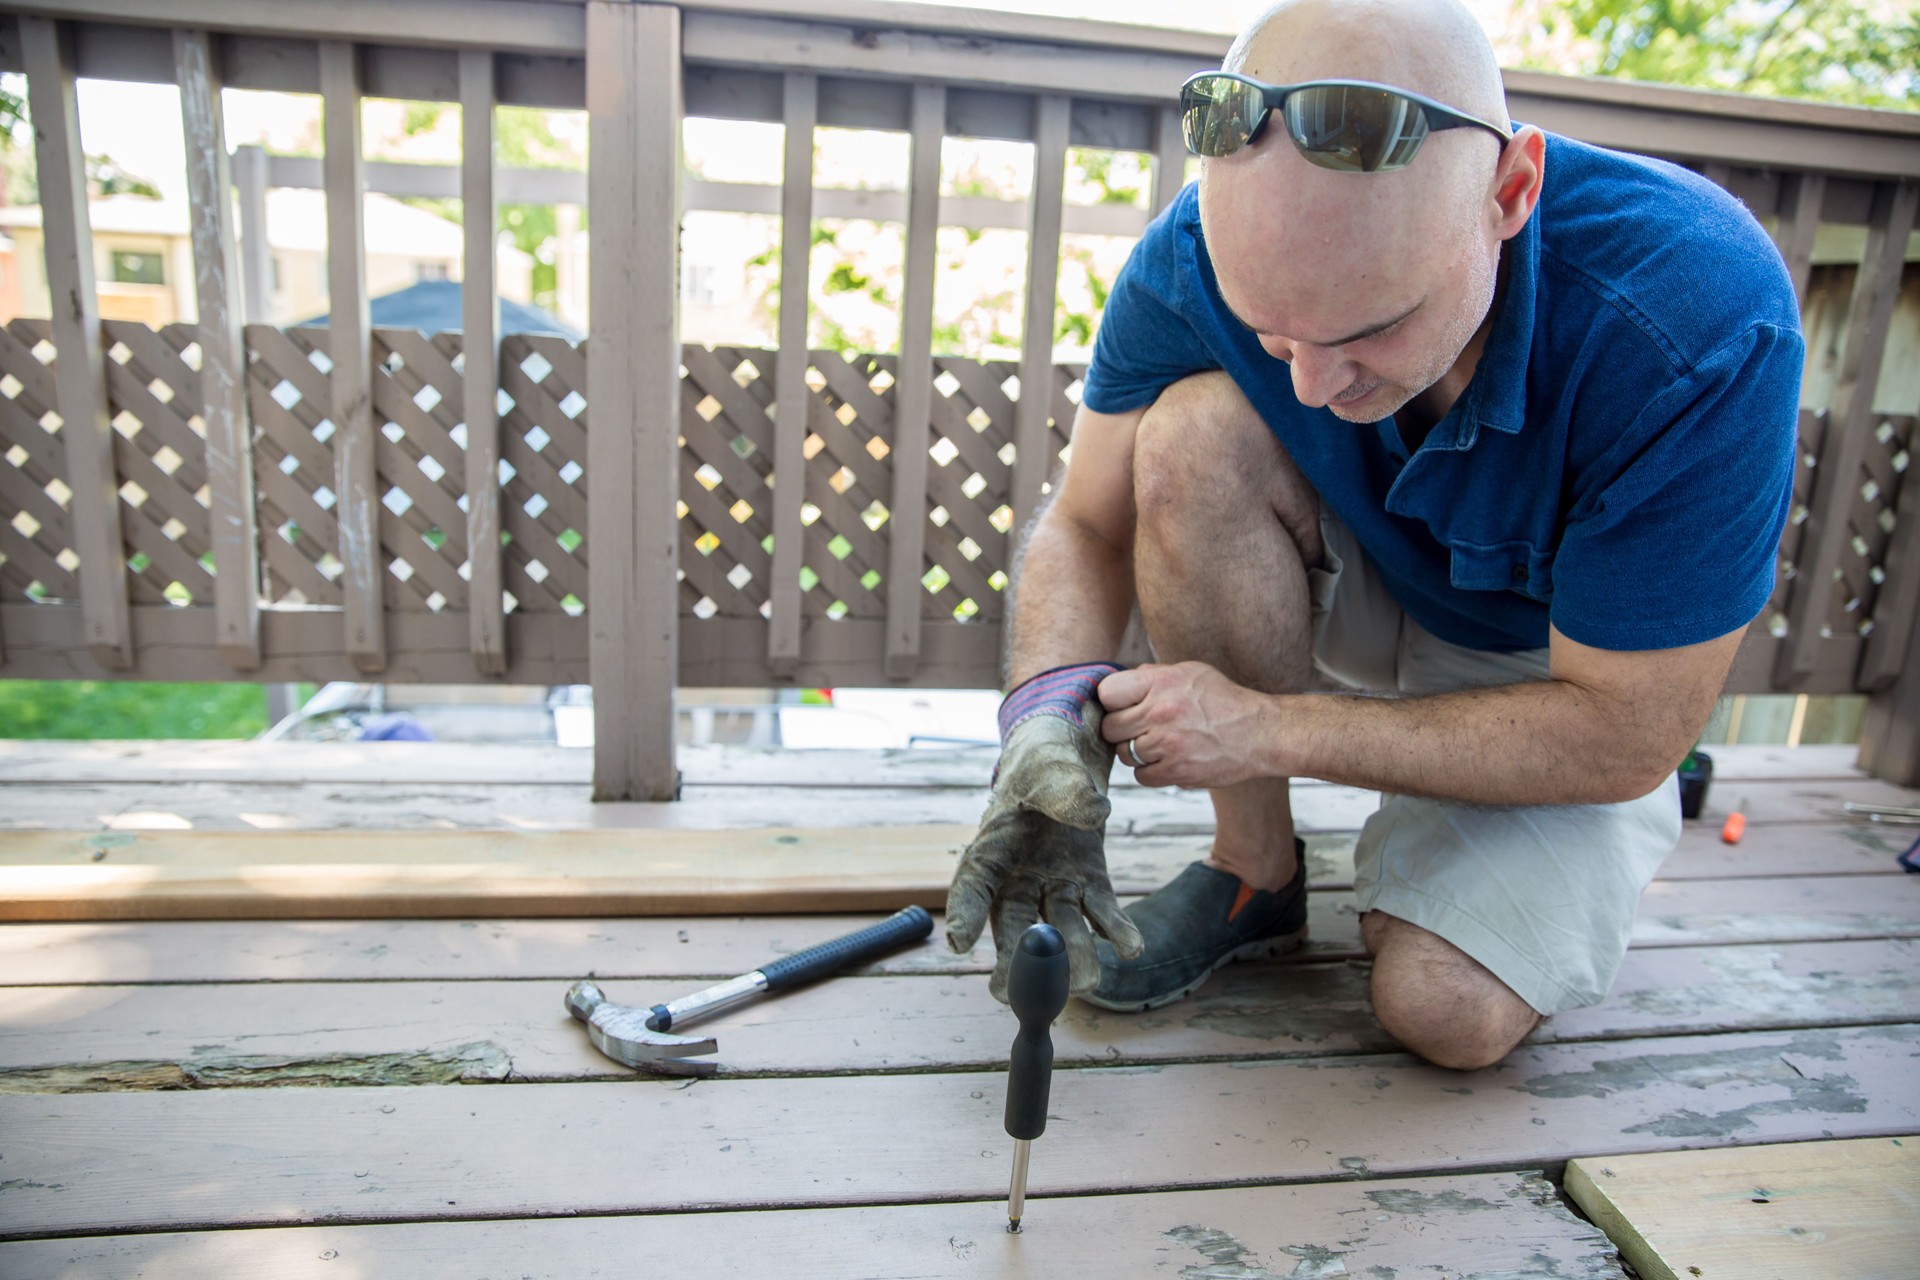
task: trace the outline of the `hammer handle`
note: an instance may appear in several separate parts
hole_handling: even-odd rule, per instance
[[[930,914],[920,906],[909,906],[882,922],[784,957],[764,966],[758,971],[764,976],[767,990],[776,992],[803,984],[926,938],[932,931],[933,923]]]

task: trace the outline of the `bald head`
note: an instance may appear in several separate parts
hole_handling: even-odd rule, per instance
[[[1300,348],[1347,347],[1349,339],[1385,330],[1396,317],[1412,316],[1432,332],[1431,355],[1382,380],[1411,396],[1450,368],[1490,308],[1498,257],[1494,182],[1504,148],[1485,130],[1462,128],[1431,133],[1405,169],[1368,173],[1329,170],[1309,163],[1289,141],[1277,113],[1251,146],[1202,164],[1200,203],[1204,237],[1224,299],[1276,355],[1293,363],[1296,388],[1306,400]],[[1498,64],[1483,29],[1458,0],[1280,0],[1235,41],[1224,67],[1270,85],[1334,79],[1364,80],[1402,87],[1499,126],[1509,125]],[[1366,402],[1390,413],[1385,393]]]

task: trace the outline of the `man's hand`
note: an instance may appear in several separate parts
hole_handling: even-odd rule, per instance
[[[1197,661],[1168,665],[1147,664],[1107,676],[1098,687],[1099,698],[1107,710],[1100,729],[1107,742],[1123,749],[1122,760],[1136,767],[1136,779],[1144,785],[1209,789],[1226,787],[1263,775],[1258,750],[1270,711],[1266,697],[1234,682],[1209,665]]]
[[[1093,929],[1107,937],[1124,957],[1140,954],[1140,934],[1117,903],[1106,869],[1102,831],[1110,809],[1106,793],[1113,753],[1100,734],[1101,708],[1093,691],[1100,675],[1114,668],[1102,664],[1045,673],[1011,692],[1002,711],[1003,750],[990,805],[954,876],[947,904],[947,940],[956,953],[970,950],[989,921],[998,954],[989,992],[1004,1003],[1012,952],[1025,928],[1043,919],[1060,930],[1066,943],[1073,991],[1091,991],[1099,979]]]

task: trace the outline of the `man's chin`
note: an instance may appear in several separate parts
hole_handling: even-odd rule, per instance
[[[1410,398],[1403,395],[1396,397],[1394,389],[1382,383],[1361,396],[1345,402],[1331,401],[1326,407],[1338,418],[1353,424],[1372,424],[1388,418]]]

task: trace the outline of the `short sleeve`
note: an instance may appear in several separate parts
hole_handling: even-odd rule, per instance
[[[1732,632],[1757,616],[1773,592],[1778,547],[1791,499],[1797,440],[1798,399],[1804,359],[1802,337],[1791,328],[1758,324],[1725,344],[1652,398],[1625,426],[1617,443],[1596,465],[1600,479],[1574,502],[1554,564],[1551,621],[1560,632],[1583,645],[1621,651],[1672,648],[1701,643]]]
[[[1098,413],[1125,413],[1148,405],[1169,385],[1191,374],[1222,367],[1182,312],[1197,245],[1189,223],[1194,216],[1195,187],[1189,186],[1148,229],[1121,269],[1104,307],[1089,368],[1083,382],[1082,403]]]

